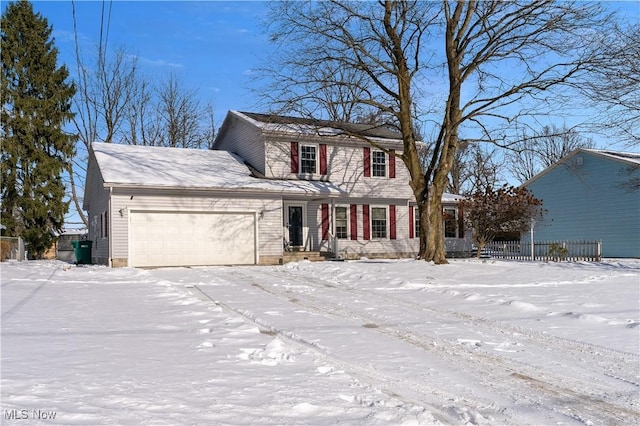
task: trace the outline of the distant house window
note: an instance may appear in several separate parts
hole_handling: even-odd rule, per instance
[[[371,151],[372,167],[372,175],[375,177],[386,177],[386,156],[385,152],[381,151]]]
[[[371,230],[373,239],[380,239],[387,238],[387,209],[385,208],[373,207],[371,210]]]
[[[457,210],[454,208],[445,208],[443,212],[444,218],[444,229],[446,238],[457,238],[458,229]]]
[[[316,146],[312,145],[300,145],[300,172],[304,174],[312,174],[316,173],[317,167],[317,150]]]
[[[341,239],[348,239],[348,224],[347,211],[347,207],[335,207],[335,226],[336,238]]]

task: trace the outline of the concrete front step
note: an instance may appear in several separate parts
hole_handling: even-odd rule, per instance
[[[290,252],[284,252],[283,257],[283,262],[285,263],[305,260],[314,261],[324,261],[330,258],[330,254],[325,252],[309,251],[294,251]]]

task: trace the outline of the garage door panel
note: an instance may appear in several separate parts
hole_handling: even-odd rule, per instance
[[[251,213],[230,213],[218,212],[214,213],[170,212],[132,212],[130,222],[130,258],[132,266],[179,266],[202,265],[249,264],[255,264],[255,215]]]

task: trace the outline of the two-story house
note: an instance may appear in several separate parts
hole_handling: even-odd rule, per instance
[[[96,143],[91,146],[84,204],[90,218],[89,237],[93,242],[94,262],[118,266],[159,266],[238,264],[279,264],[292,258],[290,253],[321,253],[336,258],[348,259],[366,257],[412,257],[418,251],[417,210],[409,184],[408,171],[397,155],[401,154],[402,144],[399,135],[386,129],[361,125],[229,111],[211,151]],[[451,255],[470,252],[471,242],[462,225],[462,216],[457,207],[458,196],[444,195],[446,246]]]

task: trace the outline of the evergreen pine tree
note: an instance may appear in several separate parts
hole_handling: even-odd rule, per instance
[[[65,188],[62,176],[74,153],[75,137],[66,133],[62,127],[74,116],[71,110],[71,100],[76,91],[73,84],[66,83],[69,73],[65,66],[57,67],[57,50],[51,37],[52,30],[45,17],[34,13],[32,5],[27,1],[20,0],[7,6],[1,18],[0,25],[2,48],[0,53],[2,65],[0,96],[2,105],[1,118],[1,220],[7,235],[23,237],[30,254],[38,258],[50,247],[55,238],[54,232],[61,230],[69,202],[64,202]]]

